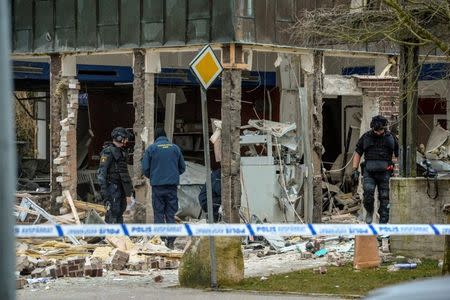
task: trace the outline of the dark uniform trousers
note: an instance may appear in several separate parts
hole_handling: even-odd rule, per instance
[[[105,222],[110,224],[114,224],[123,223],[123,213],[125,212],[127,204],[125,194],[123,188],[121,184],[110,183],[108,186],[107,191],[108,196],[106,198],[104,202],[106,209]]]
[[[364,207],[369,214],[373,214],[374,208],[374,200],[375,188],[378,188],[378,197],[380,202],[378,212],[380,218],[379,222],[383,224],[387,223],[389,219],[389,181],[391,176],[391,172],[367,172],[365,171],[363,176],[364,202],[363,200]]]
[[[175,215],[178,210],[177,185],[160,185],[158,186],[152,186],[152,202],[154,213],[154,223],[175,223]],[[177,237],[162,237],[169,243],[173,243]]]

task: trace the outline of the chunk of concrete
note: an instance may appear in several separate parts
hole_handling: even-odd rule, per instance
[[[179,281],[181,286],[186,287],[210,287],[210,263],[209,240],[208,236],[207,237],[194,238],[191,244],[187,249],[181,260],[179,271]],[[215,237],[215,246],[217,265],[217,282],[219,286],[227,284],[238,283],[244,279],[244,262],[240,238],[232,237]]]

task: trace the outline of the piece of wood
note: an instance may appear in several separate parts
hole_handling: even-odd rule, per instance
[[[99,213],[106,213],[106,208],[102,205],[87,202],[78,200],[73,200],[73,202],[76,208],[80,210],[88,211],[92,209],[93,209]]]
[[[70,192],[66,190],[65,192],[64,190],[64,194],[73,214],[76,224],[81,224],[77,211],[76,207],[75,206],[71,194],[70,196]]]
[[[184,253],[182,252],[161,252],[143,251],[139,251],[137,254],[141,255],[156,256],[171,258],[176,258],[178,259],[182,258],[182,257]]]
[[[146,273],[133,271],[119,271],[118,275],[129,276],[147,276],[150,274]]]
[[[166,95],[165,108],[165,113],[164,128],[168,139],[172,142],[173,140],[174,127],[175,119],[176,96],[176,94],[174,93],[167,93]]]

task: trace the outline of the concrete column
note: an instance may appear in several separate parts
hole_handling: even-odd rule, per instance
[[[61,80],[61,55],[57,54],[52,54],[50,57],[50,142],[50,179],[51,199],[52,203],[50,212],[54,214],[59,213],[59,206],[55,201],[57,196],[60,196],[62,191],[61,186],[56,180],[58,172],[56,171],[57,165],[54,164],[54,160],[59,156],[60,139],[59,135],[61,130],[61,94],[57,92],[57,87]]]
[[[280,122],[287,123],[293,123],[297,122],[299,117],[297,112],[298,102],[298,85],[300,81],[300,72],[299,59],[295,60],[295,56],[287,54],[279,54],[279,62],[278,69],[279,81],[281,90],[280,101]]]
[[[302,56],[302,68],[305,74],[304,83],[306,90],[308,102],[309,114],[311,118],[311,130],[312,138],[310,147],[311,147],[313,170],[313,196],[314,200],[312,222],[321,222],[323,201],[322,186],[322,153],[323,149],[322,140],[323,126],[322,111],[323,101],[322,103],[323,73],[323,51],[314,51],[310,54]],[[306,221],[311,222],[307,217]]]
[[[302,116],[300,106],[298,85],[300,85],[301,75],[300,60],[300,56],[296,56],[287,54],[279,54],[276,65],[278,66],[278,70],[279,85],[281,89],[280,102],[280,122],[287,123],[296,123],[297,128],[296,133],[298,141],[297,149],[300,158],[303,154],[303,140],[301,136],[301,120]],[[303,172],[299,165],[295,171],[295,179],[300,188],[302,180]],[[303,197],[300,203],[296,203],[296,209],[299,214],[302,215],[304,211],[303,206]]]
[[[134,72],[133,95],[135,106],[135,119],[134,130],[136,137],[135,154],[134,152],[133,181],[137,200],[139,204],[134,218],[138,222],[144,222],[151,223],[154,221],[153,214],[153,209],[151,199],[151,187],[148,180],[144,177],[141,171],[141,163],[143,152],[154,141],[155,111],[155,74],[160,73],[161,69],[160,57],[159,52],[151,50],[144,51],[136,50],[134,53],[134,62],[133,66]]]
[[[147,219],[146,212],[146,202],[148,201],[146,191],[146,181],[141,170],[141,163],[145,149],[145,143],[143,140],[143,136],[145,124],[145,114],[144,110],[145,96],[145,78],[144,74],[145,62],[145,54],[144,50],[137,49],[133,51],[133,72],[134,76],[133,85],[133,103],[135,111],[135,119],[133,128],[135,136],[135,143],[133,159],[133,184],[135,189],[137,202],[136,209],[134,215],[134,222],[143,222]]]
[[[222,191],[222,203],[224,210],[224,218],[227,223],[240,223],[239,213],[241,196],[240,169],[240,137],[241,115],[241,85],[242,71],[233,69],[225,69],[222,75],[222,105],[221,109],[222,121],[222,135],[221,139],[222,143],[221,177]]]

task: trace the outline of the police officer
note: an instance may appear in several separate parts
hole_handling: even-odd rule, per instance
[[[175,215],[178,209],[177,187],[179,183],[179,177],[185,170],[185,164],[183,156],[180,149],[177,145],[171,143],[166,136],[164,129],[158,128],[155,132],[155,142],[146,149],[142,163],[142,171],[145,176],[150,179],[150,183],[152,187],[152,202],[154,213],[154,223],[175,223]],[[175,237],[163,237],[167,247],[173,249],[174,245]]]
[[[212,193],[213,207],[213,216],[214,222],[218,222],[219,218],[219,209],[221,205],[221,169],[216,170],[212,171],[211,176]],[[206,183],[202,188],[198,197],[199,202],[202,208],[206,212],[208,212],[207,205],[207,196]]]
[[[125,128],[117,127],[111,133],[112,142],[106,143],[101,153],[100,164],[97,172],[97,176],[101,189],[101,194],[106,210],[105,223],[123,223],[123,214],[126,210],[127,204],[131,204],[131,197],[133,192],[133,188],[127,165],[128,158],[124,148],[126,147],[129,137],[129,135]]]
[[[373,222],[374,202],[374,196],[375,188],[378,187],[379,208],[378,212],[380,217],[379,223],[387,223],[389,219],[389,180],[393,172],[393,168],[394,164],[397,160],[399,148],[397,139],[387,128],[388,122],[385,117],[379,115],[372,118],[370,125],[371,130],[362,135],[357,143],[353,160],[353,166],[352,181],[357,182],[360,176],[358,169],[362,155],[364,154],[365,160],[361,165],[363,180],[363,204],[367,213],[365,221],[369,224]]]

